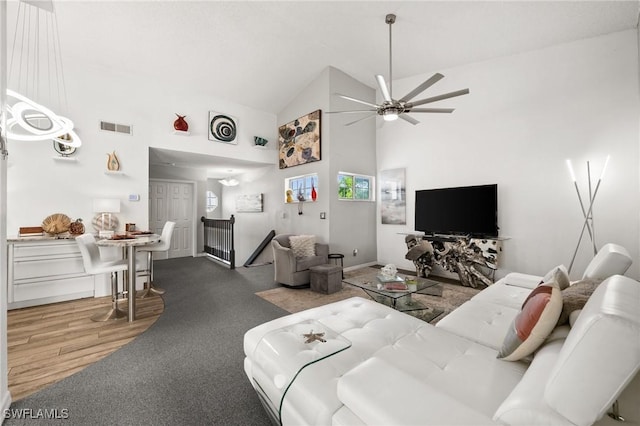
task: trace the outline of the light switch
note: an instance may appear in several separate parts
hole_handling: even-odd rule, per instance
[[[128,201],[140,201],[140,195],[138,194],[130,194],[128,199],[130,200]]]

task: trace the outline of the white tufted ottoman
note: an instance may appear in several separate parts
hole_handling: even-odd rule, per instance
[[[285,316],[260,325],[246,332],[244,337],[245,373],[262,399],[266,395],[269,401],[262,401],[270,414],[274,414],[271,407],[279,407],[279,411],[285,424],[331,424],[332,415],[344,405],[337,399],[337,382],[341,376],[382,348],[393,344],[403,337],[415,333],[418,329],[427,325],[425,322],[392,309],[376,302],[358,297],[352,298]],[[265,356],[263,338],[271,333],[305,322],[314,321],[325,326],[351,343],[351,347],[332,355],[301,370],[286,392],[286,398],[280,403],[282,392],[280,378],[276,379],[277,372],[289,369],[290,357],[281,357],[274,355],[267,360],[258,358]],[[285,337],[283,344],[273,348],[276,352],[293,354],[299,352],[299,342],[287,342]]]
[[[271,386],[257,386],[256,390],[268,413],[279,422],[281,418],[280,411],[282,404],[291,384],[304,368],[348,349],[351,345],[350,341],[323,324],[313,320],[307,320],[273,330],[264,335],[253,352],[252,361],[255,367],[253,371],[260,376],[253,379],[260,383],[266,380]]]

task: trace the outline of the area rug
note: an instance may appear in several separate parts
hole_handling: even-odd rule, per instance
[[[295,289],[284,287],[280,287],[256,293],[256,295],[288,312],[293,313],[357,296],[370,299],[372,298],[363,290],[343,282],[341,291],[329,295],[313,292],[309,288]],[[449,281],[440,283],[437,288],[430,291],[436,295],[424,294],[415,294],[411,297],[429,308],[425,310],[411,311],[407,313],[434,324],[446,315],[479,292],[479,290],[457,284]],[[345,272],[344,280],[357,279],[363,279],[368,276],[374,276],[379,272],[379,268],[373,267],[367,267]],[[437,277],[430,278],[438,279]]]

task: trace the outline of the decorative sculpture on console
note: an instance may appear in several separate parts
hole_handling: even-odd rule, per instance
[[[488,266],[480,250],[474,243],[462,238],[451,242],[434,242],[436,248],[434,248],[435,259],[442,267],[450,272],[457,273],[462,285],[476,288],[479,284],[483,287],[488,286],[492,284],[492,280],[485,276],[477,266]]]
[[[434,240],[430,241],[416,235],[408,235],[404,240],[409,250],[405,256],[405,258],[414,262],[418,276],[427,277],[435,264],[450,272],[456,273],[462,285],[476,288],[489,286],[494,282],[485,274],[481,268],[488,268],[493,271],[497,268],[497,254],[500,249],[497,240],[484,240],[461,237],[451,241]]]
[[[405,256],[406,259],[413,261],[416,268],[416,276],[427,278],[433,267],[434,262],[433,253],[433,247],[429,241],[423,240],[420,236],[414,235],[407,235],[405,238],[405,242],[409,250]]]

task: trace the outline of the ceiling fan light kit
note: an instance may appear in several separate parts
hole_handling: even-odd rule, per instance
[[[411,102],[412,99],[442,79],[444,75],[437,73],[432,76],[401,98],[397,100],[393,98],[392,87],[393,76],[392,71],[392,26],[396,20],[396,14],[387,14],[385,18],[385,23],[389,25],[389,82],[388,86],[383,75],[376,75],[375,77],[383,102],[379,104],[372,103],[348,96],[337,93],[335,95],[349,101],[358,103],[369,107],[371,109],[328,112],[334,114],[357,113],[369,113],[369,115],[354,121],[344,124],[348,126],[374,117],[378,115],[383,117],[384,121],[394,121],[399,118],[414,125],[420,122],[408,114],[411,113],[450,113],[455,110],[452,108],[415,108],[418,106],[468,94],[469,90],[468,88]]]
[[[393,121],[397,120],[399,115],[399,111],[397,109],[393,108],[388,108],[383,111],[383,119],[386,121]]]

